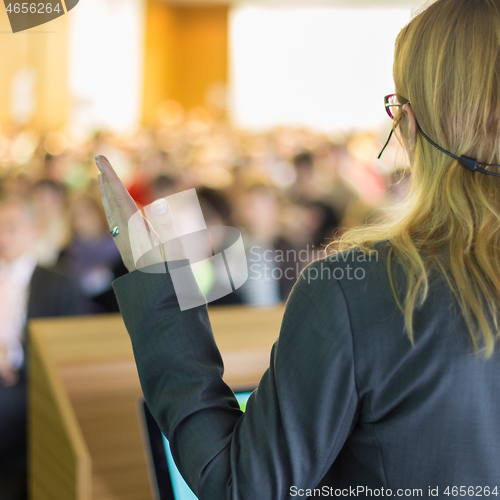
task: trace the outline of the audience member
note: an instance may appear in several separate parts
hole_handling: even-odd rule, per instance
[[[294,262],[288,258],[293,247],[282,235],[280,224],[280,218],[281,204],[276,192],[272,187],[262,184],[255,184],[247,188],[240,197],[240,202],[238,208],[239,222],[243,231],[243,238],[246,250],[249,270],[249,279],[242,287],[241,292],[245,298],[245,303],[260,306],[269,306],[287,298],[296,279]]]
[[[290,196],[293,201],[297,201],[301,200],[308,201],[314,201],[322,196],[322,191],[319,186],[315,174],[315,161],[313,153],[309,151],[303,151],[295,156],[293,159],[293,164],[295,169],[296,177],[295,181],[290,190]]]
[[[27,333],[25,328],[27,319],[78,314],[82,311],[76,286],[68,277],[55,271],[38,266],[36,251],[36,244],[40,231],[34,207],[28,200],[16,196],[0,200],[0,427],[2,436],[0,440],[0,498],[26,499],[26,430],[27,424],[26,359]]]
[[[60,252],[67,244],[70,238],[70,229],[68,217],[68,211],[67,188],[63,183],[50,179],[41,179],[35,183],[32,190],[33,194],[33,201],[35,205],[41,226],[41,234],[36,245],[38,256],[38,261],[41,265],[50,266],[55,265],[59,257]]]
[[[76,280],[83,295],[89,300],[90,308],[89,312],[114,312],[119,310],[112,293],[111,286],[112,281],[118,277],[115,273],[120,266],[121,258],[111,236],[102,206],[99,200],[87,194],[83,194],[76,197],[72,203],[70,213],[71,230],[73,235],[70,242],[61,253],[59,263],[68,266]]]

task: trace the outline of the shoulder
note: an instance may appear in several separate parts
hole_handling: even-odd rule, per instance
[[[385,242],[376,243],[372,248],[365,250],[356,247],[330,254],[311,263],[303,270],[297,282],[302,284],[301,289],[305,291],[307,285],[315,284],[310,289],[319,289],[323,292],[332,287],[340,286],[340,288],[348,287],[365,286],[365,280],[378,282],[383,277],[388,275],[388,259],[390,255],[390,245]]]
[[[388,262],[390,246],[386,244],[378,244],[369,252],[356,248],[329,255],[310,264],[304,269],[294,286],[292,293],[293,301],[289,306],[303,310],[306,305],[311,311],[315,311],[318,320],[328,325],[335,317],[343,316],[350,319],[352,330],[369,331],[372,323],[383,323],[387,317],[395,315],[399,317],[388,268]],[[393,266],[391,257],[391,273],[397,281],[401,274],[397,265]]]

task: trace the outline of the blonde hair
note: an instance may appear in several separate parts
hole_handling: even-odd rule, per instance
[[[414,340],[413,318],[414,310],[422,306],[428,296],[430,271],[435,268],[442,274],[460,306],[476,351],[488,358],[492,356],[499,336],[500,288],[500,178],[467,170],[455,160],[436,149],[419,134],[411,155],[411,181],[409,197],[402,213],[395,222],[349,230],[338,243],[339,249],[358,247],[367,252],[377,241],[388,240],[390,244],[388,262],[391,285],[397,302],[405,317],[405,328],[413,344]],[[414,17],[402,30],[396,39],[393,72],[396,91],[402,103],[409,102],[421,129],[438,145],[458,156],[465,155],[486,163],[500,164],[500,2],[496,0],[438,0]],[[398,297],[391,273],[391,257],[396,257],[405,270],[407,280],[402,302]],[[401,110],[393,124],[406,144],[408,120]]]

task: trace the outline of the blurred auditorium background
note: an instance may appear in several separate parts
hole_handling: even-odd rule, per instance
[[[123,270],[105,223],[98,195],[94,154],[104,154],[110,159],[139,205],[146,205],[161,196],[196,187],[207,219],[242,228],[246,246],[256,243],[269,248],[318,249],[344,230],[380,215],[380,209],[390,207],[404,192],[405,159],[395,139],[381,160],[376,159],[392,125],[383,108],[383,96],[393,91],[392,70],[393,42],[400,28],[408,21],[416,2],[394,1],[299,3],[279,2],[225,3],[149,0],[83,0],[70,13],[42,26],[12,35],[5,10],[0,12],[0,178],[2,194],[28,196],[35,205],[41,230],[37,245],[40,265],[63,267],[75,277],[89,312],[117,310],[109,286]],[[236,300],[263,305],[286,299],[290,284],[285,283],[257,298],[251,290]]]

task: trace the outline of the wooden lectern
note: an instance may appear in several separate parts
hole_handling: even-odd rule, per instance
[[[133,357],[131,343],[120,315],[34,320],[30,322],[29,409],[29,478],[30,500],[152,500],[138,414],[138,401],[142,394]],[[269,365],[270,349],[278,336],[284,308],[261,309],[238,307],[209,307],[209,313],[216,340],[225,362],[225,380],[234,389],[256,385]]]

